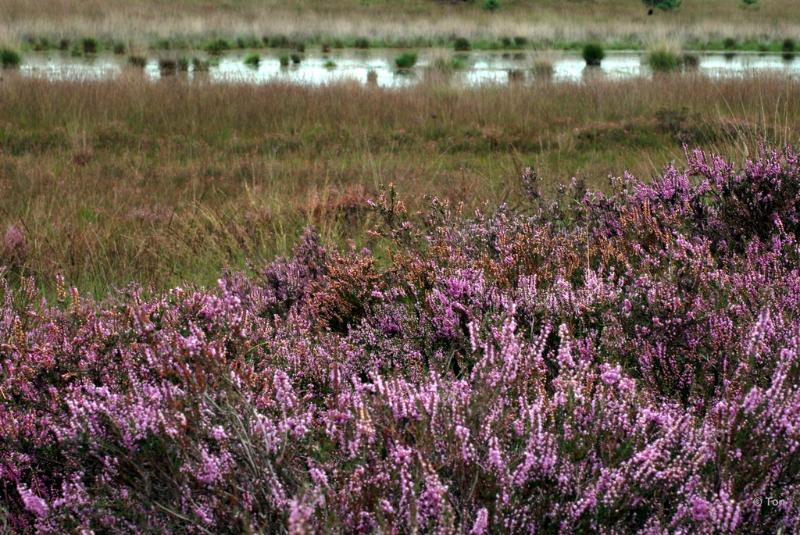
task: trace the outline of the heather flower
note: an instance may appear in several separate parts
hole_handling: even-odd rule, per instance
[[[488,512],[485,508],[481,508],[478,512],[476,516],[475,521],[471,530],[470,531],[470,535],[482,535],[486,532],[488,525]]]
[[[49,507],[46,501],[32,493],[28,488],[23,485],[17,484],[17,490],[26,509],[38,517],[43,517],[47,515],[49,511]]]
[[[24,230],[19,225],[9,225],[6,230],[3,239],[2,257],[8,261],[13,260],[19,261],[24,259],[27,249],[27,242]]]

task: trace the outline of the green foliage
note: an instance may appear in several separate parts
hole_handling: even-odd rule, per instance
[[[290,57],[287,55],[283,55],[279,57],[280,65],[283,67],[288,67],[290,62]]]
[[[363,38],[359,38],[355,39],[354,43],[354,47],[358,49],[369,49],[370,47],[369,39],[361,37]]]
[[[745,6],[749,7],[757,5],[759,0],[742,0],[742,2]]]
[[[588,66],[599,66],[606,55],[603,48],[600,44],[594,43],[588,43],[583,47],[582,56]]]
[[[786,38],[782,43],[782,51],[785,52],[794,52],[796,48],[796,43],[794,39],[790,38]]]
[[[122,42],[115,42],[113,45],[113,50],[114,54],[119,55],[124,55],[126,51],[126,47],[124,43]]]
[[[331,59],[327,59],[324,64],[324,67],[329,70],[332,70],[336,68],[337,64]]]
[[[219,38],[212,41],[206,46],[206,50],[209,54],[216,55],[220,55],[225,51],[231,48],[229,43],[225,39]]]
[[[0,51],[0,65],[4,68],[13,68],[18,67],[21,62],[21,58],[20,54],[16,51],[8,48],[2,48]]]
[[[296,65],[301,63],[302,59],[301,55],[297,53],[294,53],[290,55],[291,62]]]
[[[278,36],[274,36],[270,38],[265,37],[263,39],[270,47],[275,48],[288,48],[290,45],[289,39],[286,36],[280,35]]]
[[[417,53],[413,52],[405,52],[396,58],[395,63],[398,68],[403,69],[410,69],[416,64],[417,60]]]
[[[642,0],[645,5],[649,8],[657,8],[664,11],[668,11],[676,9],[680,7],[682,3],[682,0]]]
[[[82,39],[81,44],[83,53],[88,54],[95,54],[98,49],[98,41],[94,38],[89,37]]]
[[[483,9],[487,11],[495,11],[499,9],[500,8],[500,4],[499,0],[485,0],[484,4],[483,5]]]
[[[236,38],[236,46],[241,49],[250,48],[258,48],[260,45],[259,40],[253,36],[245,37],[240,36]]]
[[[723,40],[723,46],[725,50],[735,50],[737,47],[737,42],[735,38],[731,37],[728,37]]]
[[[466,38],[462,37],[457,37],[454,42],[454,49],[457,51],[467,51],[471,50],[471,45],[470,41]]]
[[[450,63],[450,67],[454,70],[464,70],[467,66],[467,62],[465,58],[457,56],[452,59]]]
[[[250,67],[254,68],[258,68],[261,60],[260,56],[256,53],[251,53],[246,56],[244,60],[244,64]]]

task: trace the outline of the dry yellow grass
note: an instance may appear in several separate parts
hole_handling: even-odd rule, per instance
[[[667,76],[654,80],[500,87],[464,90],[426,84],[409,90],[383,90],[350,84],[313,88],[286,85],[248,86],[189,84],[176,80],[153,84],[131,73],[119,80],[100,83],[52,83],[8,76],[0,84],[0,233],[10,225],[22,226],[28,240],[25,257],[13,260],[14,269],[50,281],[59,270],[82,289],[99,293],[132,280],[161,287],[188,280],[209,284],[221,268],[285,252],[304,225],[315,224],[327,240],[369,243],[365,231],[372,222],[364,201],[392,181],[413,210],[425,207],[424,195],[444,196],[469,206],[519,200],[518,172],[524,165],[535,165],[550,188],[577,175],[602,188],[610,175],[628,169],[646,178],[669,161],[682,159],[682,141],[742,157],[762,136],[777,142],[795,142],[800,122],[800,82],[777,78],[713,81],[700,77]]]
[[[322,2],[314,1],[242,0],[236,1],[176,0],[168,2],[151,0],[0,0],[0,42],[19,42],[29,35],[71,36],[87,35],[134,41],[140,44],[161,38],[219,35],[282,35],[305,38],[323,37],[336,38],[368,37],[374,39],[403,40],[448,38],[455,34],[478,40],[522,36],[534,41],[568,42],[598,39],[605,41],[642,42],[668,38],[677,42],[706,41],[731,37],[741,40],[778,39],[800,35],[800,13],[795,0],[765,0],[756,8],[744,8],[742,3],[734,0],[687,0],[678,11],[648,16],[640,0],[505,0],[497,12],[489,13],[481,9],[482,2],[453,2],[430,0],[388,1],[337,0]]]

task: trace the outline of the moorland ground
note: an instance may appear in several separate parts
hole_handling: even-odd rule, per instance
[[[89,37],[109,43],[124,43],[132,47],[203,46],[212,38],[240,39],[249,44],[282,37],[314,43],[339,43],[351,47],[358,38],[374,46],[420,46],[449,43],[457,36],[472,39],[474,47],[496,47],[520,37],[533,47],[569,48],[594,39],[616,48],[643,48],[665,40],[683,47],[702,48],[780,49],[783,39],[800,37],[800,11],[793,0],[769,0],[750,5],[738,0],[686,0],[678,11],[656,11],[650,16],[641,0],[500,0],[498,10],[486,11],[483,1],[389,0],[349,0],[280,2],[276,0],[177,0],[163,3],[155,0],[0,0],[0,43],[24,45],[34,43],[56,45],[62,39]]]
[[[407,90],[378,89],[353,83],[314,88],[275,83],[263,86],[187,83],[179,78],[152,83],[133,70],[118,80],[98,83],[51,83],[6,73],[0,85],[0,220],[3,230],[16,226],[25,233],[25,247],[6,262],[18,274],[32,275],[50,287],[58,272],[83,291],[102,295],[133,280],[160,290],[182,282],[212,283],[224,267],[242,268],[248,259],[257,261],[288,252],[305,226],[314,225],[327,242],[380,248],[368,232],[374,222],[366,203],[392,182],[411,210],[427,208],[426,196],[445,197],[470,209],[503,201],[515,206],[522,192],[518,177],[523,166],[534,166],[550,193],[574,176],[601,190],[625,168],[646,180],[671,161],[684,161],[683,144],[711,149],[740,161],[762,139],[779,144],[795,141],[800,115],[800,82],[774,77],[715,80],[695,75],[668,75],[620,82],[598,79],[580,83],[546,83],[462,89],[429,82]]]

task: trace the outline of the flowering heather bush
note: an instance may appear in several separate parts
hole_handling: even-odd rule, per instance
[[[691,153],[686,171],[670,167],[648,184],[625,175],[613,194],[586,193],[577,182],[553,203],[538,196],[534,172],[523,175],[532,201],[525,211],[464,216],[444,203],[435,203],[424,219],[408,217],[392,195],[373,204],[386,221],[380,232],[393,243],[390,266],[382,269],[369,251],[327,251],[309,231],[292,257],[276,261],[255,276],[225,275],[215,291],[177,289],[151,300],[134,288],[98,305],[60,287],[55,302],[45,302],[28,279],[16,291],[5,286],[0,323],[0,516],[11,531],[72,532],[409,532],[469,533],[526,532],[686,533],[793,532],[800,530],[800,247],[800,163],[794,151],[765,152],[741,169],[701,152]]]

